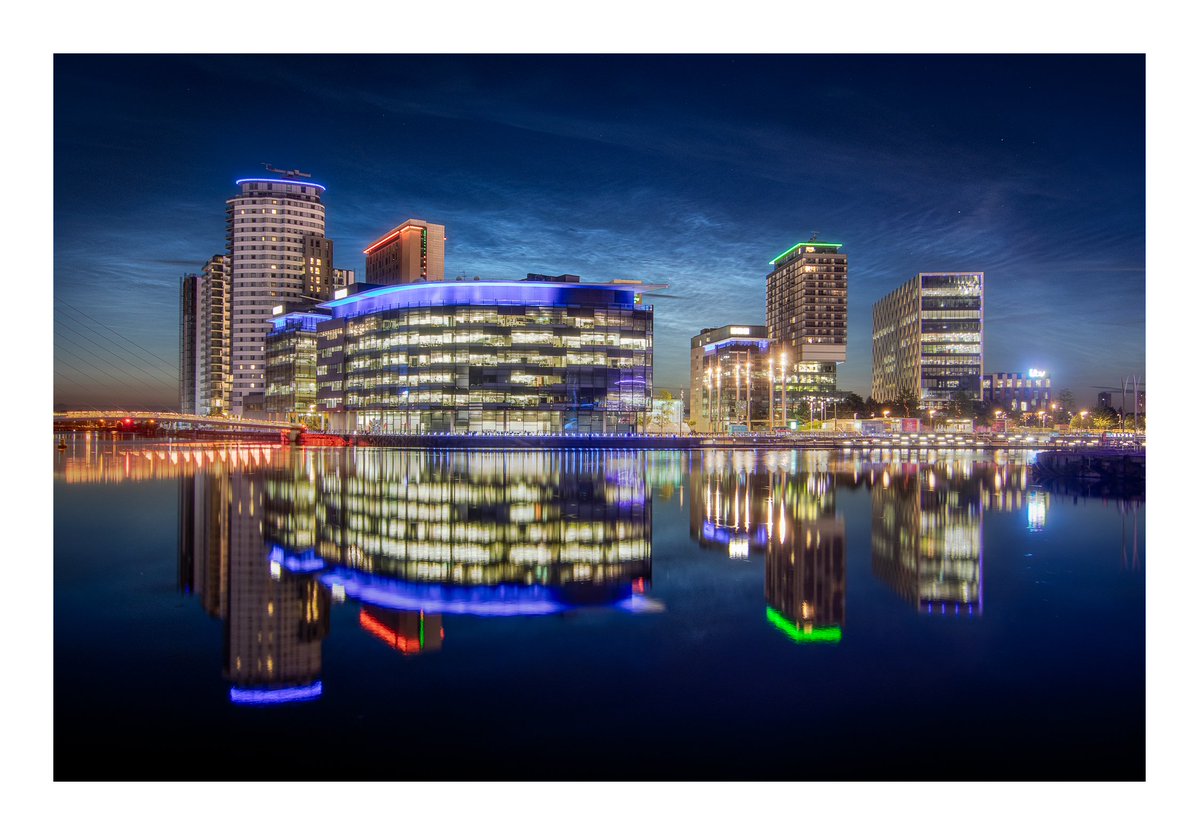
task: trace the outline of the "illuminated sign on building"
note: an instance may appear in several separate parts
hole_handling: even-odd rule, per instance
[[[730,327],[730,335],[749,335],[751,330],[747,327]]]
[[[1045,378],[1048,372],[1038,369],[1030,368],[1028,372],[1029,379],[1036,379]]]

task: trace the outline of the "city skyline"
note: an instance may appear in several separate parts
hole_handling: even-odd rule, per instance
[[[516,279],[530,273],[581,275],[584,281],[635,279],[671,285],[655,303],[655,385],[675,389],[687,387],[689,339],[702,328],[733,322],[764,323],[768,260],[815,231],[842,242],[850,258],[848,362],[838,368],[838,388],[869,394],[871,305],[919,272],[954,270],[988,273],[986,372],[1044,368],[1079,397],[1144,368],[1144,58],[1135,56],[397,56],[60,56],[56,57],[55,268],[56,404],[94,403],[100,383],[108,401],[176,403],[177,385],[160,371],[177,360],[179,278],[224,251],[224,206],[238,178],[261,175],[261,161],[302,169],[327,188],[327,235],[337,243],[336,266],[365,272],[363,249],[408,216],[446,225],[445,276]],[[326,130],[283,133],[248,117],[263,99],[302,92],[321,104]],[[103,325],[162,361],[146,361],[160,373],[139,377],[85,330]],[[105,222],[96,222],[95,195],[105,198]],[[225,102],[233,78],[245,93]]]

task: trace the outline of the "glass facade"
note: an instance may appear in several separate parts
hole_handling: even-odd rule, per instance
[[[982,356],[982,274],[921,274],[920,351],[920,376],[919,395],[922,402],[948,401],[956,391],[967,391],[975,400],[981,396]]]
[[[384,433],[628,433],[644,431],[652,404],[653,306],[641,304],[639,294],[650,285],[520,281],[398,285],[372,289],[322,305],[333,317],[316,325],[318,409],[328,413],[334,431]]]
[[[878,401],[894,401],[907,390],[918,397],[922,406],[948,401],[959,391],[967,391],[974,400],[981,398],[983,342],[983,273],[928,274],[921,273],[876,303],[873,308],[873,350],[872,395]]]
[[[770,341],[765,338],[766,330],[763,326],[728,325],[717,329],[706,329],[692,339],[692,373],[693,421],[697,431],[727,433],[739,427],[747,431],[767,430],[772,416],[770,398],[773,372]]]
[[[317,323],[329,317],[308,313],[295,313],[277,317],[271,320],[275,328],[266,337],[265,408],[268,415],[278,419],[291,419],[318,425],[316,364],[317,360]]]

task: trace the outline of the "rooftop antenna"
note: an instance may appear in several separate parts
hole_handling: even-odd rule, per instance
[[[819,231],[812,231],[811,236],[808,242],[817,242],[819,239]]]
[[[297,169],[286,170],[273,167],[271,163],[262,163],[263,167],[270,172],[282,175],[286,178],[290,179],[311,178],[311,174],[303,172]]]

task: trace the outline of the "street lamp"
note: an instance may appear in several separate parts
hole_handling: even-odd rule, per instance
[[[781,398],[782,418],[784,429],[789,429],[786,396],[787,376],[787,355],[785,351],[780,354],[780,374],[782,378],[782,396]]]
[[[774,408],[775,390],[774,382],[775,378],[774,371],[774,361],[773,357],[769,357],[768,362],[769,398],[769,423],[770,431],[773,432],[775,428]]]

